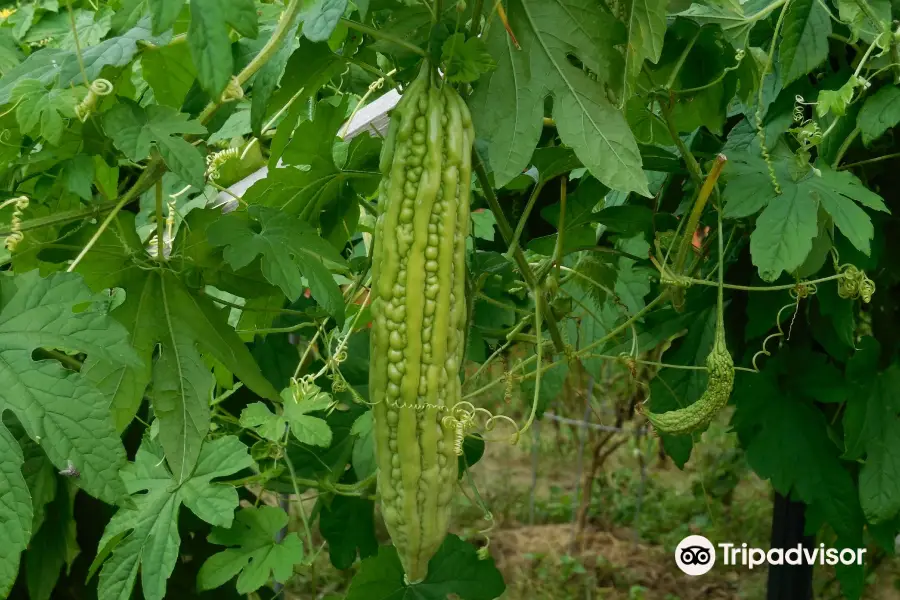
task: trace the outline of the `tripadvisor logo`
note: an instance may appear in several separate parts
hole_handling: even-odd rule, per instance
[[[739,545],[731,543],[718,543],[722,564],[729,566],[742,566],[752,569],[764,564],[773,565],[863,565],[866,548],[826,548],[824,544],[811,548],[800,545],[786,549],[774,548],[767,551],[760,548],[749,547],[746,543]],[[716,548],[707,538],[697,535],[692,535],[683,539],[676,548],[675,553],[676,564],[683,573],[692,576],[703,575],[711,570],[716,561]]]
[[[824,544],[811,548],[805,547],[801,544],[787,549],[775,548],[766,551],[759,548],[751,548],[745,543],[739,546],[729,543],[721,543],[717,545],[723,550],[723,565],[739,565],[746,566],[752,569],[763,564],[776,565],[823,565],[834,566],[839,564],[846,565],[864,565],[864,556],[867,550],[863,548],[854,549],[850,548],[826,548]]]

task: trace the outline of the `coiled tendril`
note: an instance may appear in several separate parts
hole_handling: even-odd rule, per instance
[[[211,181],[218,179],[220,175],[219,170],[227,161],[233,158],[238,158],[240,155],[240,149],[235,147],[219,151],[206,157],[207,166],[206,175]]]
[[[240,82],[237,77],[232,76],[221,96],[221,102],[225,103],[233,101],[238,101],[244,99],[244,91]]]
[[[24,234],[21,232],[23,211],[27,209],[29,204],[29,198],[25,195],[9,199],[0,204],[0,210],[10,205],[14,205],[14,210],[11,218],[10,227],[10,231],[5,240],[5,246],[9,252],[13,252],[19,243],[24,239]]]
[[[75,108],[75,114],[82,122],[86,121],[90,114],[95,110],[97,103],[101,97],[111,94],[114,88],[113,84],[108,79],[98,78],[91,83],[88,89],[88,93],[84,99]]]
[[[843,277],[839,280],[838,287],[838,296],[844,299],[852,299],[861,298],[866,304],[870,303],[875,291],[875,283],[862,271],[852,264],[846,264],[841,266],[839,270]]]

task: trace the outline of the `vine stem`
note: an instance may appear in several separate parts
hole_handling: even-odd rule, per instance
[[[513,232],[492,187],[483,162],[479,153],[473,149],[472,158],[473,167],[489,206],[494,216],[502,236],[507,244],[511,241]],[[538,283],[519,245],[514,248],[513,257],[529,289],[538,290]],[[562,337],[555,319],[550,311],[544,311],[547,328],[555,347],[558,352],[565,352],[565,343]],[[539,293],[535,298],[535,303],[545,302]]]
[[[650,312],[667,299],[668,293],[664,291],[651,301],[642,309],[618,326],[599,339],[585,347],[572,353],[573,358],[579,358],[589,355],[594,349],[616,337],[629,328],[638,320]],[[472,392],[463,396],[462,400],[470,400],[490,389],[505,382],[505,378],[499,378]],[[525,359],[510,371],[522,369],[537,360],[537,355]],[[541,370],[545,372],[568,360],[567,356],[559,361],[552,362]],[[536,376],[536,372],[531,372],[521,378],[526,380]]]
[[[310,551],[314,548],[312,536],[309,522],[303,502],[302,496],[299,491],[295,470],[286,447],[285,447],[284,458],[290,474],[293,488],[297,501],[299,515],[300,515],[305,534]],[[288,434],[286,432],[285,439],[285,446],[287,445],[287,438]]]
[[[160,158],[154,157],[130,190],[122,196],[121,200],[116,204],[81,251],[67,268],[67,272],[73,272],[84,257],[96,243],[122,208],[137,198],[140,194],[145,189],[144,184],[148,187],[162,175],[163,168],[163,163]]]
[[[162,180],[158,180],[155,185],[156,215],[157,245],[157,262],[165,262],[165,256],[164,251],[165,247],[164,230],[164,222],[162,214],[163,208],[163,197]]]
[[[565,223],[567,200],[567,175],[561,176],[560,201],[560,212],[558,224],[558,231],[556,243],[551,263],[551,269],[554,262],[557,266],[557,276],[561,269],[563,250]]]
[[[812,280],[804,281],[800,281],[795,283],[770,286],[746,286],[726,283],[722,283],[722,288],[751,292],[764,292],[787,291],[795,288],[799,285],[807,286],[842,279],[846,276],[842,273],[836,274]],[[717,282],[685,276],[681,278],[687,283],[716,287],[719,285]]]
[[[837,152],[831,168],[838,169],[849,168],[849,166],[846,167],[839,167],[840,162],[860,133],[859,127],[856,127],[845,139],[841,144]],[[858,164],[865,164],[869,162],[877,162],[877,159],[873,159],[868,161],[863,161],[850,166],[854,166]],[[837,123],[838,119],[835,119],[834,123]]]
[[[702,170],[699,164],[682,139],[679,134],[673,120],[671,109],[666,102],[660,101],[658,103],[664,118],[669,133],[685,162],[692,180],[696,186],[702,185],[703,177]]]
[[[519,219],[511,240],[508,243],[508,249],[505,255],[508,259],[512,257],[518,245],[519,240],[524,229],[525,224],[533,208],[536,201],[546,182],[541,180],[537,182],[534,189],[527,202]]]
[[[702,28],[698,27],[698,28],[694,35],[683,50],[676,63],[666,83],[665,87],[667,90],[671,90],[689,54],[693,48],[700,35]]]
[[[271,37],[259,52],[236,77],[238,84],[242,86],[266,64],[277,52],[281,45],[285,40],[298,13],[304,5],[303,0],[291,0],[283,12]],[[200,114],[198,118],[204,124],[208,122],[223,103],[220,98],[211,102]]]
[[[481,16],[483,10],[484,0],[474,0],[473,8],[469,32],[468,33],[469,37],[476,37],[479,35]]]
[[[340,22],[351,29],[394,44],[404,48],[424,58],[429,57],[423,49],[416,45],[382,31],[343,17]]]
[[[846,170],[852,168],[875,163],[896,158],[900,158],[900,152],[896,153],[893,153],[856,162],[843,165],[837,168],[840,170]]]
[[[710,171],[700,189],[686,224],[686,228],[675,260],[675,273],[681,274],[696,230],[703,212],[721,174],[727,159],[724,155],[718,154]],[[687,150],[689,156],[691,151]]]
[[[515,435],[516,441],[521,435],[529,430],[535,419],[540,397],[541,371],[541,366],[543,350],[541,339],[542,319],[541,308],[541,304],[536,301],[534,316],[535,332],[537,337],[535,350],[536,364],[535,390],[530,414],[528,419],[521,429]],[[539,291],[536,288],[533,292],[537,300]]]

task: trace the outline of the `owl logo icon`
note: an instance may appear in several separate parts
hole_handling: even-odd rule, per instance
[[[714,545],[706,538],[698,535],[692,535],[683,539],[675,549],[675,561],[680,570],[690,576],[697,576],[702,575],[710,571],[714,565],[716,558]]]

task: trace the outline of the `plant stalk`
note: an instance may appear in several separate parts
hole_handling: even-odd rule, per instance
[[[512,242],[513,231],[503,212],[496,195],[492,187],[483,162],[479,153],[473,149],[472,158],[473,168],[484,192],[485,197],[491,210],[494,214],[498,228],[506,244]],[[565,352],[565,343],[561,335],[557,322],[551,311],[545,309],[546,302],[539,293],[534,302],[543,304],[540,308],[557,352]],[[513,252],[513,257],[529,289],[537,291],[538,283],[520,247],[516,245]]]

